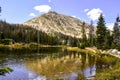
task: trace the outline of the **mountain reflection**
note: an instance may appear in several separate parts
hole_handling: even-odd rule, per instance
[[[78,80],[80,76],[81,79],[81,75],[84,78],[86,78],[90,76],[94,76],[93,77],[98,73],[106,68],[108,69],[114,67],[112,66],[116,64],[117,59],[112,57],[112,56],[107,55],[103,54],[99,55],[99,54],[92,55],[94,54],[86,53],[82,52],[82,53],[75,51],[69,51],[65,50],[58,48],[60,49],[54,48],[48,48],[44,47],[46,48],[39,48],[41,49],[37,52],[33,52],[29,53],[29,50],[15,51],[15,52],[13,51],[9,53],[5,52],[0,54],[0,67],[11,67],[14,71],[6,76],[4,76],[4,79],[8,80],[6,79],[12,78],[10,79],[16,78],[16,80],[21,80],[21,78],[25,78],[23,79],[27,80],[31,78],[38,78],[35,80],[44,79],[48,79],[52,80],[56,78],[61,78],[71,80]],[[0,78],[1,80],[3,77]]]
[[[34,72],[38,73],[36,74],[45,75],[45,76],[50,78],[62,76],[66,74],[69,74],[75,72],[77,73],[80,72],[84,73],[84,69],[90,66],[91,66],[92,69],[92,65],[93,67],[95,61],[93,59],[95,58],[92,58],[92,56],[86,53],[82,54],[84,53],[69,52],[65,54],[64,55],[59,53],[55,53],[50,55],[46,55],[46,57],[42,58],[37,57],[35,58],[29,58],[25,60],[25,65],[26,67]]]

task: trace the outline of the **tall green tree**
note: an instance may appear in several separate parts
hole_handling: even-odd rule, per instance
[[[82,25],[82,34],[83,42],[87,40],[85,28],[85,22],[83,22]]]
[[[104,18],[102,14],[101,13],[98,19],[97,26],[96,37],[97,35],[97,48],[102,49],[104,49],[105,45],[106,33],[106,29],[105,22]]]
[[[116,19],[116,22],[114,23],[113,34],[113,43],[112,47],[115,48],[119,49],[120,51],[120,25],[119,27],[120,23],[119,15]]]
[[[105,43],[105,49],[110,49],[112,45],[113,39],[113,35],[112,35],[110,30],[106,30]]]
[[[2,12],[1,5],[0,7],[0,14]]]
[[[91,21],[91,23],[89,27],[89,45],[91,46],[95,45],[93,44],[94,42],[94,35],[95,37],[94,32],[93,21]]]
[[[87,45],[87,40],[86,33],[85,28],[86,30],[85,26],[86,28],[85,23],[84,21],[81,26],[82,26],[81,33],[82,31],[82,42],[80,46],[81,48],[85,48]]]

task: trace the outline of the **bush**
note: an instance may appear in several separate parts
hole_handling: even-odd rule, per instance
[[[5,74],[13,71],[14,70],[8,67],[5,68],[1,68],[0,71],[0,75],[3,75],[4,77]]]
[[[85,44],[84,43],[80,43],[82,44],[79,44],[79,48],[84,49],[85,48]]]
[[[84,74],[80,73],[78,73],[78,80],[85,80],[85,78]]]
[[[29,48],[37,48],[38,46],[38,44],[33,42],[31,42],[29,46],[31,47]]]
[[[2,43],[6,45],[12,44],[13,40],[11,39],[2,39],[1,42]]]
[[[0,51],[5,51],[9,50],[9,47],[6,45],[0,45]]]
[[[61,78],[55,78],[57,79],[53,79],[56,80],[65,80]]]

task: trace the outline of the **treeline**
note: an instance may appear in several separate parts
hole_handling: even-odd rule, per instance
[[[79,38],[67,36],[60,33],[56,33],[46,34],[45,32],[39,31],[29,26],[18,24],[10,24],[4,21],[0,21],[0,42],[5,44],[9,44],[10,42],[15,43],[29,43],[34,42],[39,44],[52,45],[65,45],[76,46],[81,48],[90,47],[97,47],[99,49],[108,49],[115,48],[120,50],[120,33],[119,26],[116,22],[113,31],[108,30],[105,24],[105,21],[103,15],[101,14],[98,20],[97,24],[96,29],[94,28],[92,20],[90,25],[86,27],[86,23],[84,21],[81,26],[81,30],[82,38]],[[89,28],[89,34],[86,33],[86,28]],[[115,21],[120,21],[117,17],[117,20]]]
[[[96,44],[97,48],[102,49],[112,49],[110,48],[114,49],[112,48],[116,49],[115,48],[119,50],[120,50],[120,28],[119,24],[120,20],[119,19],[119,15],[116,19],[116,21],[113,27],[113,31],[108,30],[105,24],[105,20],[102,14],[101,14],[99,18],[98,19],[97,27],[96,36]]]
[[[83,45],[79,47],[83,48],[90,46],[92,47],[94,46],[98,48],[99,49],[114,49],[112,48],[120,50],[120,30],[119,23],[120,21],[118,16],[115,23],[115,25],[113,27],[113,31],[112,31],[108,29],[107,28],[105,24],[105,20],[102,14],[101,14],[99,18],[98,19],[97,25],[96,27],[96,31],[94,31],[93,26],[91,21],[91,25],[88,27],[90,28],[89,31],[89,36],[90,37],[86,38],[85,26],[85,22],[83,22],[82,29],[82,35],[83,33],[81,44]],[[94,34],[92,33],[97,32]]]
[[[66,45],[77,46],[78,44],[78,39],[74,37],[69,37],[71,36],[64,35],[60,33],[58,33],[46,34],[46,33],[35,29],[29,26],[20,24],[10,24],[5,21],[2,21],[1,19],[0,24],[0,43],[6,44],[21,43],[32,43],[32,42],[40,44],[49,45]]]
[[[68,41],[69,36],[66,36],[62,34],[58,33],[56,33],[56,36],[54,36],[51,34],[47,34],[41,31],[35,30],[37,29],[32,28],[29,26],[18,24],[10,24],[5,21],[0,21],[0,37],[1,43],[6,40],[7,41],[8,39],[8,42],[5,42],[9,44],[9,42],[16,43],[16,42],[21,43],[29,43],[33,42],[41,44],[52,45],[68,44],[67,43],[67,39]]]

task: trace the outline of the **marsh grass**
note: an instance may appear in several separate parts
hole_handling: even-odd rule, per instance
[[[95,78],[98,80],[120,80],[120,60],[116,58],[109,55],[108,54],[109,57],[102,56],[101,58],[102,59],[98,61],[102,63],[104,62],[104,64],[109,64],[109,68],[106,68],[100,71],[101,70],[98,70]]]
[[[6,73],[9,73],[13,71],[14,70],[8,67],[4,67],[6,68],[0,68],[0,75],[5,76]]]
[[[87,47],[84,49],[83,49],[76,47],[69,47],[69,45],[66,49],[69,51],[79,52],[84,54],[88,53],[92,55],[99,55],[100,53],[98,49],[93,47]]]
[[[1,44],[0,45],[0,51],[4,51],[9,50],[9,46]]]
[[[79,72],[78,75],[78,80],[85,80],[85,78],[84,74]]]

